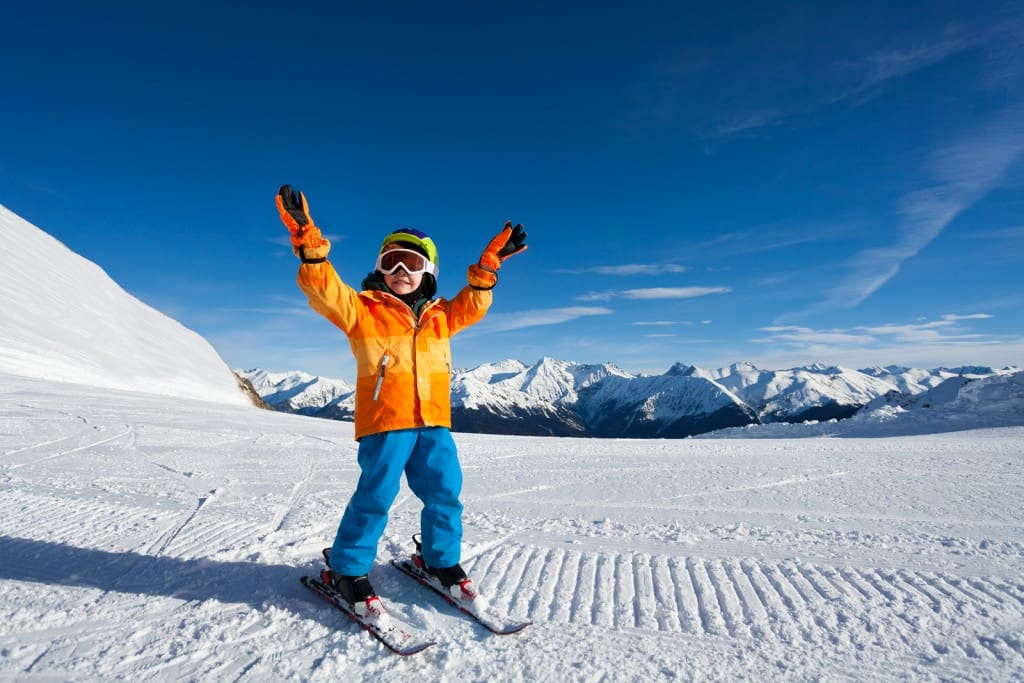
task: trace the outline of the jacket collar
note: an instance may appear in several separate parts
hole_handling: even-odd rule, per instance
[[[410,311],[414,318],[416,317],[411,307],[395,295],[388,291],[374,290],[365,290],[359,292],[359,296],[365,299],[386,305],[393,306],[400,306]],[[431,311],[435,311],[440,300],[436,298],[423,303],[420,309],[419,316],[419,320],[422,321],[432,317],[428,315]]]

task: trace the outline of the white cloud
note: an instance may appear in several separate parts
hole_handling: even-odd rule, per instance
[[[1005,240],[1014,240],[1024,238],[1024,226],[1014,226],[1016,227],[1003,228],[984,231],[976,231],[969,234],[968,237],[976,239]]]
[[[782,316],[779,320],[784,321],[824,311],[856,307],[877,291],[899,272],[903,263],[912,258],[938,237],[955,218],[998,186],[1006,171],[1024,150],[1024,105],[1017,105],[1004,110],[986,125],[971,135],[934,153],[927,166],[937,184],[907,194],[902,199],[894,229],[896,241],[865,249],[853,256],[843,267],[847,274],[827,291],[823,300],[802,311]]]
[[[971,29],[960,27],[951,27],[942,36],[907,47],[899,47],[876,51],[858,59],[841,62],[839,70],[831,74],[830,83],[836,84],[837,89],[827,93],[816,93],[809,98],[782,106],[769,106],[725,115],[705,134],[709,137],[723,138],[767,127],[794,116],[806,116],[825,107],[842,103],[860,104],[869,100],[880,91],[883,84],[904,77],[941,62],[950,57],[986,44],[1004,45],[1008,54],[1013,54],[1019,44],[1012,34],[1002,30],[1001,38],[997,29]],[[1007,65],[1015,65],[1018,75],[1020,70],[1017,60],[1005,58],[997,62],[1005,72]],[[1005,76],[997,82],[1007,82]]]
[[[720,137],[724,137],[767,126],[785,117],[785,112],[775,109],[739,114],[730,119],[718,122],[715,133]]]
[[[858,66],[865,71],[863,80],[858,86],[844,94],[844,98],[858,94],[884,82],[905,76],[938,63],[949,57],[976,47],[983,36],[954,29],[935,42],[923,43],[907,48],[901,48],[878,51],[864,58]]]
[[[875,341],[874,337],[862,334],[855,334],[848,331],[838,330],[815,330],[807,327],[789,326],[773,326],[760,328],[764,332],[770,333],[768,337],[751,340],[757,343],[776,343],[802,345],[825,344],[860,345],[869,344]]]
[[[831,329],[821,330],[798,326],[772,326],[759,329],[769,335],[751,341],[764,347],[773,348],[764,355],[774,357],[777,365],[780,358],[794,359],[798,365],[817,360],[854,366],[901,364],[934,366],[982,363],[996,365],[1021,363],[1024,347],[1020,338],[975,333],[960,326],[959,322],[985,320],[993,316],[979,313],[966,315],[946,314],[941,319],[908,324],[890,323],[872,326],[859,326],[848,329]]]
[[[712,294],[725,293],[733,291],[730,287],[684,287],[678,288],[658,287],[651,288],[620,290],[601,292],[594,292],[576,298],[581,301],[605,301],[613,299],[648,300],[679,299],[695,298]]]
[[[751,353],[747,350],[737,351],[731,356],[701,362],[708,367],[724,366],[741,357],[760,367],[773,369],[802,366],[814,361],[854,368],[894,365],[924,368],[953,367],[964,365],[987,365],[995,367],[1010,365],[1024,366],[1024,337],[1010,337],[997,340],[907,344],[899,343],[881,343],[868,347],[848,347],[825,344],[797,346],[776,346],[762,345],[762,353]]]
[[[470,329],[464,336],[477,332],[481,333],[507,331],[539,326],[560,324],[584,317],[602,315],[608,315],[614,313],[612,309],[600,307],[590,307],[580,306],[549,309],[539,309],[510,313],[491,313],[482,322]]]
[[[595,274],[615,276],[650,275],[659,275],[667,273],[681,273],[686,271],[686,267],[678,264],[628,264],[613,266],[598,266],[576,269],[560,269],[555,272],[571,274]]]
[[[988,319],[994,317],[989,314],[978,313],[980,314],[957,315],[953,314],[946,314],[941,317],[944,320],[950,321]]]
[[[887,325],[876,327],[861,327],[855,328],[877,337],[889,337],[896,341],[909,343],[932,342],[947,342],[968,339],[980,339],[984,335],[948,334],[949,329],[953,325],[953,321],[938,321],[930,323],[917,325]]]

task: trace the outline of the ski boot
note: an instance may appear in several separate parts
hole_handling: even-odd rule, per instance
[[[330,566],[330,548],[324,548],[323,553],[327,567],[321,571],[321,581],[337,590],[345,600],[351,604],[353,609],[358,615],[363,616],[373,612],[383,612],[383,607],[367,575],[356,576],[342,575],[335,572]]]
[[[458,563],[450,567],[442,568],[435,568],[427,565],[422,555],[421,538],[418,533],[412,536],[415,546],[415,552],[412,558],[413,563],[425,573],[435,578],[448,593],[454,598],[461,601],[472,601],[479,597],[472,581]]]

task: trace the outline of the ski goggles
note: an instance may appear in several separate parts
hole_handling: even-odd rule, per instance
[[[385,274],[394,274],[400,267],[411,275],[415,274],[428,273],[436,277],[438,270],[437,266],[420,253],[412,250],[402,249],[391,249],[378,254],[375,270]]]

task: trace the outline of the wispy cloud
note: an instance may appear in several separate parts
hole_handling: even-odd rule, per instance
[[[1021,47],[1024,43],[1024,13],[1018,11],[1002,18],[993,29],[988,49],[983,53],[983,85],[992,91],[1003,92],[1017,88],[1024,80],[1024,62],[1021,58]]]
[[[807,327],[793,326],[770,326],[759,329],[764,332],[768,332],[769,336],[751,340],[755,343],[777,343],[802,345],[823,344],[842,344],[846,345],[857,344],[870,344],[876,339],[872,336],[861,334],[856,334],[842,330],[816,330]]]
[[[974,331],[963,327],[961,322],[985,320],[994,317],[988,314],[976,313],[972,314],[947,314],[936,320],[928,320],[911,323],[889,323],[872,326],[856,326],[848,329],[838,328],[820,330],[801,326],[772,326],[759,329],[767,335],[751,340],[755,344],[775,346],[779,352],[808,360],[823,359],[834,362],[844,359],[859,359],[864,363],[870,358],[880,359],[878,364],[904,363],[916,359],[929,358],[940,363],[983,362],[977,356],[989,356],[994,352],[1006,354],[996,363],[1019,362],[1019,347],[1014,358],[1007,353],[1019,340]]]
[[[985,67],[978,78],[997,87],[1020,80],[1024,70],[1017,56],[1020,50],[1021,18],[1014,15],[990,26],[951,25],[940,35],[921,39],[913,44],[880,49],[857,58],[842,60],[829,67],[828,86],[801,100],[788,103],[784,106],[766,106],[746,112],[733,112],[724,116],[707,133],[709,138],[725,138],[773,125],[794,117],[809,115],[826,107],[842,103],[860,105],[884,91],[884,85],[941,63],[950,58],[968,51],[982,49]],[[777,87],[777,91],[785,91],[786,87]]]
[[[991,230],[971,232],[968,236],[969,238],[988,240],[1016,240],[1024,238],[1024,226],[1009,227]]]
[[[650,326],[661,327],[681,325],[691,325],[692,323],[688,321],[672,321],[659,320],[655,321],[640,321],[632,323],[632,325],[639,326]]]
[[[539,309],[510,313],[492,313],[487,316],[484,321],[470,329],[475,333],[494,332],[515,330],[538,326],[561,324],[580,318],[591,316],[609,315],[615,312],[611,309],[602,307],[594,307],[578,306],[548,309]]]
[[[229,309],[218,309],[218,314],[229,313],[270,315],[272,316],[289,315],[316,318],[320,315],[307,306],[296,305],[291,307],[244,307]]]
[[[281,247],[285,247],[290,251],[292,248],[291,239],[285,228],[281,226],[281,232],[270,236],[266,236],[265,240],[270,243]],[[336,233],[323,233],[323,236],[329,240],[333,244],[339,243],[345,239],[344,235]]]
[[[852,64],[852,70],[862,74],[861,81],[832,100],[835,102],[860,97],[866,92],[888,81],[906,76],[939,63],[952,56],[978,46],[984,38],[985,33],[954,26],[947,29],[944,35],[936,40],[927,42],[923,41],[914,46],[888,49],[875,52]]]
[[[677,288],[657,287],[651,288],[620,290],[601,292],[594,292],[578,297],[579,301],[606,301],[614,299],[646,300],[681,299],[694,298],[714,294],[732,292],[732,287],[683,287]]]
[[[951,319],[922,324],[891,324],[874,327],[861,327],[855,328],[866,332],[874,340],[881,338],[887,338],[899,342],[911,343],[932,342],[951,342],[969,339],[981,339],[985,335],[975,334],[951,334],[954,323]]]
[[[969,136],[934,153],[926,166],[936,185],[912,192],[903,197],[896,216],[895,242],[865,249],[853,256],[842,268],[847,272],[840,281],[825,292],[825,299],[800,312],[781,316],[778,321],[785,321],[824,311],[856,307],[877,291],[898,273],[903,263],[916,255],[939,236],[955,218],[998,186],[1008,168],[1024,151],[1024,104],[1005,109],[987,124]]]
[[[811,243],[846,240],[863,230],[863,226],[846,223],[807,223],[777,222],[758,225],[722,234],[711,239],[689,245],[688,250],[692,253],[713,253],[718,257],[778,250]]]
[[[785,118],[786,114],[783,110],[771,109],[768,110],[739,114],[730,119],[719,121],[714,131],[718,137],[726,137],[742,133],[751,130],[759,129]]]
[[[947,314],[942,316],[943,321],[975,320],[988,319],[995,317],[989,314],[980,313],[976,314],[961,315]]]
[[[555,272],[571,274],[595,274],[615,276],[654,275],[659,275],[667,273],[681,273],[687,271],[684,266],[676,264],[625,264],[613,266],[598,266],[575,269],[559,269]]]

